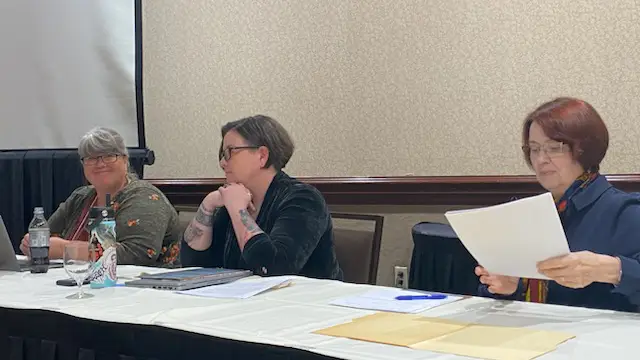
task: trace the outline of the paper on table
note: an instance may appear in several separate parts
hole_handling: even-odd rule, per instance
[[[444,338],[430,340],[409,346],[413,348],[480,358],[496,360],[527,360],[535,358],[556,349],[558,345],[574,337],[573,335],[563,333],[512,327],[488,326],[476,324],[472,324],[458,331],[448,334]]]
[[[522,328],[491,326],[460,322],[444,319],[422,317],[418,315],[387,313],[380,313],[355,319],[351,322],[316,331],[316,334],[326,335],[407,347],[438,352],[495,360],[528,360],[554,350],[558,345],[575,336],[569,334]]]
[[[405,313],[415,313],[419,312],[461,299],[460,296],[449,295],[444,299],[420,300],[396,300],[394,297],[404,295],[425,295],[424,292],[401,290],[393,288],[382,288],[371,290],[363,294],[339,298],[330,302],[331,305],[336,305],[354,308],[394,312]]]
[[[474,258],[491,273],[528,278],[549,279],[537,271],[536,266],[537,262],[553,257],[568,254],[570,251],[551,193],[544,194],[490,207],[468,210],[445,212],[446,217],[463,244]]]
[[[317,334],[339,337],[342,337],[366,341],[409,347],[413,344],[422,342],[428,339],[437,338],[464,328],[468,324],[455,322],[444,319],[433,319],[411,314],[381,313],[374,314],[355,319],[351,322],[346,323],[323,329],[313,332]]]
[[[290,285],[293,278],[288,276],[280,276],[276,277],[256,278],[250,278],[238,280],[229,283],[204,287],[200,288],[182,291],[177,292],[181,294],[191,295],[204,297],[245,299],[271,289],[284,287]]]

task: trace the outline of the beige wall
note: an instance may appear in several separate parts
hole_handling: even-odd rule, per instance
[[[276,117],[290,130],[298,146],[287,172],[296,176],[451,175],[527,174],[519,152],[520,124],[526,113],[543,101],[562,95],[578,96],[593,103],[607,121],[613,142],[602,170],[611,173],[632,173],[640,171],[640,105],[640,47],[640,9],[636,1],[550,0],[437,1],[345,0],[302,1],[292,0],[148,0],[144,2],[144,86],[147,141],[158,157],[155,165],[146,169],[146,178],[221,177],[216,158],[221,124],[250,114],[263,113]],[[382,214],[386,218],[378,278],[381,284],[391,284],[393,265],[408,265],[412,248],[410,229],[416,222],[428,220],[444,221],[442,207],[337,207],[332,210]]]
[[[551,0],[438,1],[342,0],[307,1],[287,0],[149,0],[144,2],[144,89],[148,145],[156,151],[157,163],[146,171],[150,178],[208,177],[221,175],[216,160],[220,124],[251,114],[264,113],[278,118],[291,132],[299,146],[288,169],[291,174],[314,176],[527,174],[519,155],[519,126],[526,113],[541,102],[559,95],[579,96],[593,103],[606,120],[612,133],[612,145],[603,170],[607,172],[639,172],[640,139],[640,53],[640,8],[635,1]]]

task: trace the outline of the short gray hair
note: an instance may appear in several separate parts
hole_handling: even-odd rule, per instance
[[[123,155],[128,156],[128,151],[125,145],[123,137],[119,133],[112,129],[104,127],[97,127],[92,129],[83,136],[78,147],[78,153],[81,158],[110,154]]]

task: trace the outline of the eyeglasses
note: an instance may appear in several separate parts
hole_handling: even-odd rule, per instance
[[[105,164],[109,164],[114,163],[117,161],[118,157],[123,155],[115,154],[109,154],[107,155],[98,156],[92,157],[85,157],[81,159],[81,161],[84,165],[89,166],[95,166],[101,161]]]
[[[523,152],[530,157],[538,156],[543,153],[551,158],[559,156],[569,150],[569,146],[561,142],[553,142],[549,143],[546,143],[542,145],[526,145],[522,147]]]
[[[260,147],[258,146],[241,146],[235,147],[231,146],[222,150],[221,154],[219,156],[220,161],[224,157],[225,161],[229,161],[231,159],[232,151],[236,150],[251,149],[257,149]]]

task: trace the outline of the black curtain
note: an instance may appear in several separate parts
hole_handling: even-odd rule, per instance
[[[24,153],[12,152],[0,152],[0,214],[9,233],[9,235],[13,242],[19,241],[18,235],[22,230],[24,226],[23,224],[24,202],[23,196],[24,192],[24,185],[23,181],[24,175]]]
[[[19,242],[25,232],[32,217],[34,207],[42,206],[47,217],[77,188],[86,184],[77,150],[29,150],[27,151],[0,151],[0,214],[4,222],[15,249],[19,248]],[[153,152],[147,149],[129,149],[131,168],[143,179],[143,165],[151,165],[154,161]]]
[[[0,359],[25,360],[168,360],[194,359],[239,360],[245,359],[276,360],[336,360],[338,359],[301,349],[233,340],[151,325],[127,324],[86,319],[52,311],[4,308],[0,308]]]

